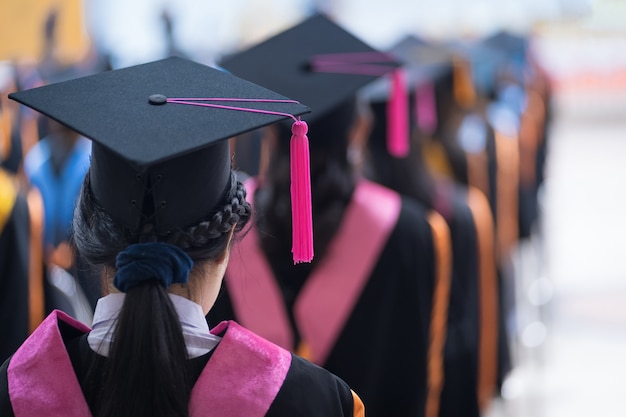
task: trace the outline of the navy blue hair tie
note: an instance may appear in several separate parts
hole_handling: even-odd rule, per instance
[[[187,283],[190,270],[193,266],[193,262],[189,255],[179,247],[165,243],[151,242],[130,245],[118,254],[116,260],[117,272],[114,279],[114,286],[122,292],[127,292],[138,285],[147,281],[154,280],[158,282],[167,289],[172,283]]]

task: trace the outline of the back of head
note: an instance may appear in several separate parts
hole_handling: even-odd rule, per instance
[[[316,259],[320,259],[337,228],[354,186],[354,178],[347,154],[351,134],[358,116],[357,93],[361,87],[394,69],[397,63],[386,55],[374,49],[324,15],[316,14],[293,27],[259,44],[225,59],[219,64],[234,74],[259,83],[281,93],[307,103],[313,111],[305,119],[309,125],[308,133],[310,146],[313,217]],[[263,246],[276,271],[276,264],[284,265],[284,271],[294,266],[288,260],[290,249],[285,241],[291,230],[286,214],[290,205],[287,166],[289,155],[288,139],[291,133],[282,128],[267,176],[257,194],[257,206],[263,210],[262,227],[271,232],[262,234]],[[310,270],[311,266],[297,266],[301,270]]]

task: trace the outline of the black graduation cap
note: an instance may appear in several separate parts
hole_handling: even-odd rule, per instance
[[[48,116],[93,140],[89,184],[96,200],[116,221],[120,222],[133,234],[151,233],[162,237],[175,229],[187,227],[205,219],[223,199],[230,180],[230,157],[227,139],[245,132],[310,111],[307,107],[265,88],[222,71],[181,58],[167,58],[159,61],[97,74],[11,94],[11,98]],[[215,99],[245,99],[264,100],[269,102],[247,102]],[[232,107],[253,108],[256,112],[228,109]]]
[[[428,134],[433,134],[437,121],[434,85],[436,79],[446,74],[451,74],[453,69],[453,62],[452,55],[438,45],[427,41],[414,35],[407,35],[386,51],[403,64],[403,70],[406,75],[407,97],[409,112],[406,122],[410,132],[415,125]],[[387,78],[381,78],[364,87],[359,94],[370,103],[374,113],[375,121],[370,141],[379,148],[387,142],[388,115],[387,106],[392,94],[393,88],[391,80]]]
[[[234,74],[258,83],[278,92],[306,103],[313,110],[306,120],[313,122],[335,110],[354,96],[360,88],[401,65],[390,56],[373,48],[335,23],[323,14],[316,14],[297,25],[251,48],[226,58],[219,64]]]
[[[507,59],[503,52],[485,43],[473,41],[456,41],[449,44],[450,49],[460,57],[466,60],[470,66],[471,72],[471,79],[477,91],[486,96],[492,96],[500,73],[506,67]]]
[[[530,49],[531,49],[531,40],[526,36],[516,34],[506,31],[499,31],[482,39],[480,43],[488,47],[502,52],[506,58],[506,62],[504,66],[503,71],[517,82],[523,85],[526,75],[531,72],[528,65]]]
[[[423,39],[413,35],[407,35],[387,50],[387,53],[403,65],[403,68],[407,76],[407,86],[410,92],[416,87],[426,83],[432,82],[442,74],[451,73],[453,68],[453,55],[444,48],[437,44],[429,43]],[[371,102],[385,102],[389,99],[392,89],[391,81],[387,78],[381,78],[364,87],[361,92],[362,96]]]
[[[525,59],[526,54],[530,44],[530,40],[527,36],[513,33],[505,30],[499,30],[482,39],[482,43],[489,46],[507,51],[521,60]]]

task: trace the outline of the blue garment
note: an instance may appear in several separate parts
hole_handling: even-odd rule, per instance
[[[89,166],[91,151],[91,141],[85,138],[79,138],[68,156],[58,175],[53,168],[51,158],[52,150],[50,140],[46,137],[33,146],[26,156],[24,162],[24,169],[27,177],[32,185],[38,188],[41,193],[44,205],[44,242],[46,248],[55,247],[63,241],[67,240],[72,221],[73,213],[76,201],[79,194],[82,181]]]

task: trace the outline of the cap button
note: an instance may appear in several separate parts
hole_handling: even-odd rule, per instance
[[[149,103],[153,105],[161,105],[166,103],[167,99],[168,98],[164,95],[160,94],[154,94],[149,96]]]

